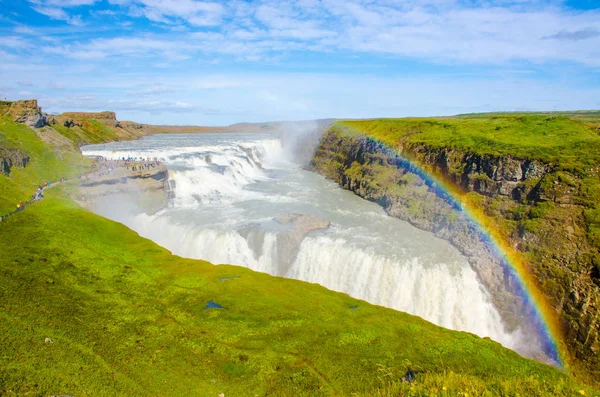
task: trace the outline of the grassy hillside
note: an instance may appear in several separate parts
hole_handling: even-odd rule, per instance
[[[39,186],[47,181],[54,182],[62,177],[69,178],[77,175],[89,169],[91,162],[81,156],[75,145],[69,140],[65,139],[55,131],[48,128],[41,129],[37,133],[23,124],[14,123],[6,117],[1,117],[0,122],[0,147],[14,149],[18,149],[31,158],[27,168],[13,167],[9,176],[0,173],[0,214],[12,212],[19,201],[27,201]]]
[[[117,117],[111,112],[101,112],[97,113],[66,113],[54,116],[50,116],[49,121],[51,127],[72,142],[79,146],[86,144],[94,144],[122,140],[128,140],[137,139],[150,133],[148,126],[130,122],[120,122],[113,118],[106,118],[106,113],[110,113],[113,117]]]
[[[209,263],[179,258],[121,225],[92,214],[59,197],[61,192],[52,190],[50,198],[9,219],[0,229],[0,241],[5,243],[0,276],[0,336],[0,391],[36,391],[42,394],[106,395],[218,395],[326,395],[359,392],[368,395],[387,384],[378,378],[383,368],[396,375],[389,380],[398,381],[408,366],[421,372],[415,390],[440,390],[444,385],[453,395],[461,391],[475,395],[506,390],[568,396],[581,389],[558,370],[520,357],[494,342],[465,333],[449,331],[412,316],[368,304],[311,284],[275,277],[232,266],[214,266]],[[204,309],[210,299],[225,309]]]
[[[312,284],[268,276],[242,268],[179,258],[121,225],[88,212],[67,199],[69,186],[47,191],[47,198],[0,223],[0,395],[164,395],[249,396],[390,395],[540,395],[600,395],[597,391],[581,385],[554,368],[524,358],[490,340],[441,328],[414,316],[375,306]],[[2,202],[8,202],[29,184],[77,172],[88,163],[63,147],[64,142],[49,132],[37,133],[5,120],[0,126],[0,143],[17,146],[31,156],[31,164],[0,180]],[[419,372],[413,385],[401,382],[401,377],[409,367]],[[222,305],[223,309],[205,309],[210,300]]]

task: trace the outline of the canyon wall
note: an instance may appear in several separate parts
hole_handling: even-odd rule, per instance
[[[331,128],[322,139],[310,167],[363,198],[379,203],[388,213],[451,242],[466,256],[510,328],[522,322],[523,303],[517,292],[515,281],[491,251],[482,234],[461,209],[461,204],[412,164],[450,183],[465,193],[485,211],[485,215],[502,230],[508,231],[506,243],[521,252],[527,261],[528,270],[560,319],[571,356],[589,372],[598,376],[600,365],[600,259],[597,242],[591,237],[586,220],[591,207],[589,190],[596,187],[587,178],[598,178],[598,169],[589,169],[585,178],[536,160],[479,154],[463,150],[435,147],[420,144],[392,149],[365,135],[345,132],[341,129]]]
[[[10,174],[12,167],[26,167],[29,161],[29,157],[21,151],[17,149],[9,148],[4,148],[0,147],[0,173],[4,174],[8,176]]]

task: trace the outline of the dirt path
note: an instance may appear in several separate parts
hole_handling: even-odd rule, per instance
[[[37,196],[37,193],[33,194],[31,200],[23,202],[21,207],[18,207],[15,203],[16,208],[15,211],[0,216],[0,223],[11,216],[23,211],[29,206],[34,204],[39,201],[43,200],[43,191],[69,182],[76,181],[80,182],[103,178],[108,175],[115,173],[121,174],[134,173],[133,166],[138,170],[144,167],[154,167],[159,164],[151,161],[149,162],[113,160],[100,160],[95,164],[99,164],[95,170],[82,174],[77,177],[69,179],[64,179],[48,184],[39,185],[43,187],[42,197]]]

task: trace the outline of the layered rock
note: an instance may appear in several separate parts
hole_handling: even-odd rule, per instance
[[[100,162],[99,170],[84,177],[80,183],[78,195],[74,199],[80,204],[87,208],[94,209],[97,204],[111,198],[116,199],[122,198],[126,201],[134,202],[150,213],[154,213],[165,206],[168,198],[167,188],[168,172],[167,168],[162,164],[150,169],[140,169],[133,171],[117,165],[112,171],[106,163]]]
[[[585,216],[589,216],[586,189],[598,185],[598,170],[590,169],[585,176],[576,175],[535,160],[479,154],[450,148],[429,147],[423,144],[393,150],[365,136],[346,134],[332,129],[325,134],[311,164],[312,169],[338,182],[341,186],[383,206],[388,213],[449,241],[465,255],[492,297],[494,303],[510,327],[527,320],[528,314],[521,318],[524,306],[510,273],[490,249],[485,237],[465,215],[459,203],[412,165],[417,163],[428,172],[454,184],[457,188],[475,195],[490,218],[512,232],[505,242],[524,253],[531,273],[560,318],[571,353],[593,373],[600,368],[600,291],[600,265],[598,248],[587,232]],[[592,185],[587,178],[596,178]]]
[[[283,214],[274,218],[275,221],[284,225],[289,225],[288,229],[282,232],[277,235],[277,251],[279,254],[279,264],[278,275],[285,275],[289,267],[295,260],[299,251],[300,245],[308,233],[312,231],[326,229],[331,225],[328,220],[311,215],[299,214]]]
[[[0,172],[8,176],[10,173],[12,167],[25,167],[29,162],[30,158],[18,149],[0,148]]]
[[[550,166],[535,160],[519,159],[508,156],[500,156],[485,155],[460,151],[449,148],[430,148],[424,145],[410,147],[410,154],[423,164],[427,164],[436,174],[446,176],[450,181],[468,191],[473,191],[488,196],[500,195],[519,200],[528,196],[534,186],[529,182],[534,179],[539,179],[548,173]]]
[[[4,101],[0,104],[0,115],[7,115],[15,122],[22,123],[35,128],[41,128],[47,124],[46,115],[42,113],[41,109],[38,105],[36,100],[21,100],[12,102]]]

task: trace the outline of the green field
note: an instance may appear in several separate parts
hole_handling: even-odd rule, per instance
[[[523,159],[535,159],[554,164],[564,170],[585,173],[592,167],[597,167],[600,163],[600,125],[563,116],[531,114],[519,114],[506,116],[496,115],[475,117],[468,115],[460,118],[420,119],[387,119],[342,121],[335,124],[334,128],[355,130],[372,136],[393,147],[400,145],[410,148],[419,145],[442,148],[455,148],[483,155],[501,156],[505,155]]]
[[[0,395],[213,396],[291,396],[348,395],[370,396],[425,395],[458,396],[526,395],[591,396],[600,394],[556,369],[524,358],[494,342],[470,334],[443,329],[414,316],[368,304],[313,284],[279,278],[237,267],[179,258],[120,224],[89,213],[68,198],[73,185],[48,190],[45,199],[0,223]],[[32,157],[29,167],[13,170],[10,176],[0,176],[0,197],[3,208],[43,181],[80,173],[89,163],[58,140],[45,143],[33,131],[4,119],[0,127],[0,143],[17,147]],[[418,371],[415,383],[409,385],[400,380],[408,368]],[[205,309],[210,300],[222,305],[223,309]]]

